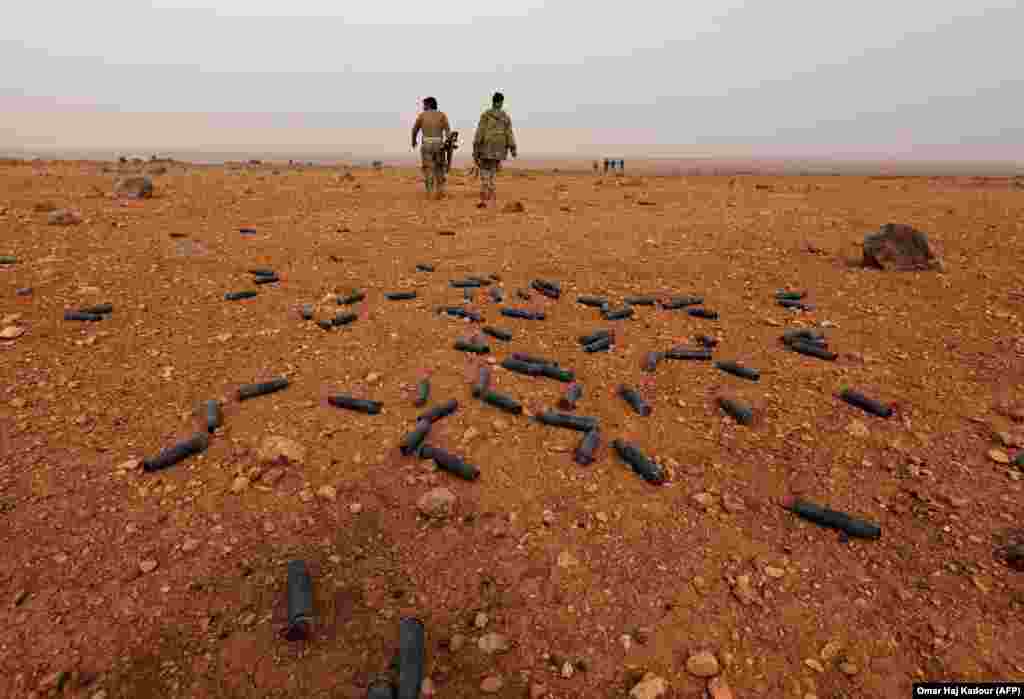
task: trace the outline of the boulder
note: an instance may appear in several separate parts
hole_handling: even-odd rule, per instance
[[[114,190],[115,196],[137,199],[153,197],[153,182],[149,177],[143,176],[133,176],[119,179],[115,184]]]
[[[863,245],[863,264],[889,271],[920,271],[941,269],[941,263],[932,250],[926,234],[907,225],[890,223],[882,226],[879,232],[865,237]]]

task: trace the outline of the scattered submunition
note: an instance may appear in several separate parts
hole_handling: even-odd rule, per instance
[[[753,412],[751,408],[733,399],[723,397],[719,397],[717,401],[721,409],[738,423],[745,426],[751,425],[753,421]]]
[[[383,405],[381,402],[364,399],[360,399],[344,394],[337,394],[328,396],[328,403],[333,406],[371,415],[379,414]]]
[[[879,525],[853,517],[845,513],[829,509],[798,498],[789,509],[804,518],[821,525],[837,529],[852,537],[878,539],[881,535],[881,530]]]
[[[612,446],[622,460],[631,466],[635,472],[648,482],[657,485],[665,482],[665,475],[663,469],[647,457],[635,446],[620,439],[612,440]]]
[[[287,591],[288,625],[284,636],[291,641],[308,639],[311,633],[313,621],[313,599],[311,579],[305,562],[301,560],[291,560],[287,566]]]
[[[242,385],[238,390],[238,398],[241,401],[268,394],[281,390],[289,386],[288,378],[280,377],[265,382]]]
[[[198,433],[187,439],[179,442],[173,446],[162,451],[157,456],[143,460],[143,469],[147,472],[154,472],[174,465],[191,456],[201,453],[209,447],[209,436],[204,433]]]
[[[600,446],[601,439],[599,430],[596,428],[585,433],[580,443],[574,453],[574,461],[579,464],[586,465],[593,463],[596,451]]]
[[[893,408],[865,396],[857,391],[850,389],[845,389],[840,393],[840,398],[847,403],[860,408],[865,411],[880,417],[887,418],[893,414]]]

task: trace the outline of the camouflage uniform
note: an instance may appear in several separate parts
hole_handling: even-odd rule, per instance
[[[446,113],[435,110],[426,110],[419,115],[412,130],[412,141],[415,148],[418,133],[422,130],[423,136],[421,150],[421,160],[427,194],[432,193],[444,194],[445,174],[443,147],[444,141],[450,132],[450,126]]]
[[[474,139],[474,158],[478,161],[481,184],[481,202],[496,199],[496,175],[502,161],[508,157],[509,151],[515,156],[517,148],[512,130],[510,117],[502,108],[494,107],[482,113]]]

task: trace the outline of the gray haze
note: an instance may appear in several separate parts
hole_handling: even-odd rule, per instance
[[[612,147],[627,155],[886,156],[1024,160],[1024,6],[1017,0],[925,0],[838,2],[707,0],[597,3],[509,0],[504,3],[281,0],[35,0],[4,11],[0,29],[0,149],[185,149],[410,153],[407,134],[423,96],[435,95],[458,129],[470,132],[494,89],[505,92],[522,153],[590,156]]]

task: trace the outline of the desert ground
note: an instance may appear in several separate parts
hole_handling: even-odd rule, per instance
[[[499,174],[497,207],[477,210],[477,181],[455,170],[447,201],[426,201],[417,169],[168,164],[149,200],[113,198],[117,163],[8,161],[0,166],[0,256],[0,355],[0,695],[7,697],[362,697],[393,660],[401,617],[418,617],[426,625],[426,696],[749,698],[903,698],[919,680],[1024,680],[1024,575],[1006,561],[1006,551],[1023,540],[1021,468],[1012,464],[1024,442],[1024,186],[1012,178],[930,177],[604,176],[511,168]],[[572,370],[584,390],[575,413],[599,419],[603,444],[593,465],[573,462],[579,433],[540,424],[529,416],[556,407],[567,384],[494,367],[492,388],[523,402],[525,415],[511,415],[470,395],[479,367],[516,351],[540,355]],[[940,271],[890,272],[858,265],[864,236],[890,221],[925,231],[944,262]],[[434,424],[427,441],[479,466],[480,479],[468,482],[397,449],[417,418],[415,385],[429,375],[432,405],[457,398],[459,410]],[[603,294],[618,308],[626,295],[700,295],[719,320],[639,305],[632,319],[608,321],[576,297]],[[308,641],[285,640],[287,561],[306,560],[313,582],[316,624]],[[206,427],[197,408],[208,399],[223,400],[224,421],[204,453],[154,473],[138,463]],[[646,353],[694,343],[696,333],[719,338],[713,355],[761,370],[756,383],[717,370],[711,362],[663,360],[651,374],[640,367]],[[780,506],[796,495],[881,525],[880,539],[847,539]],[[436,306],[465,302],[450,280],[494,274],[506,300],[498,305],[482,287],[466,305],[486,319],[480,324],[436,313]],[[778,338],[798,326],[823,329],[838,359],[826,361],[788,351]],[[662,486],[643,481],[608,445],[628,439],[666,469]],[[487,323],[514,333],[511,343],[485,337],[490,355],[465,354],[452,347]],[[895,407],[893,418],[874,417],[836,398],[848,386]],[[356,322],[326,331],[315,322],[348,310],[334,299],[359,290]],[[382,402],[376,416],[340,409],[326,400],[337,392]],[[239,385],[287,376],[286,390],[239,402]],[[584,353],[576,337],[604,328],[616,331],[613,351]],[[718,409],[720,395],[752,405],[755,423],[741,426]],[[619,383],[637,387],[654,410],[642,417],[614,394]],[[101,322],[64,321],[64,312],[102,303],[114,308]],[[806,290],[811,310],[788,310],[775,303],[778,289]],[[537,278],[561,283],[561,298],[515,296]],[[502,317],[502,306],[543,310],[544,321]],[[249,268],[272,267],[281,281],[255,287]],[[52,208],[70,208],[82,221],[50,226]],[[225,293],[257,289],[255,298],[227,302]],[[386,300],[395,291],[416,291],[414,300]],[[316,305],[315,320],[300,317],[302,304]]]

